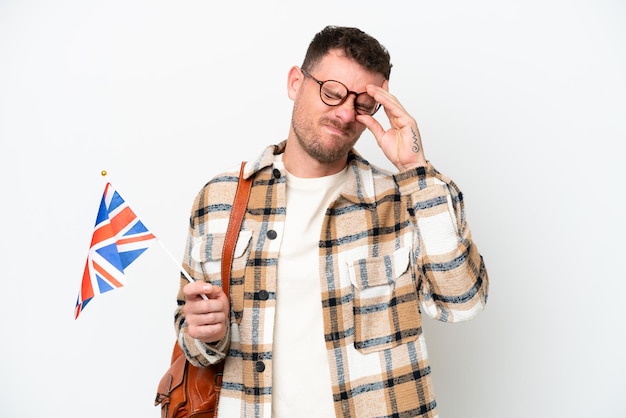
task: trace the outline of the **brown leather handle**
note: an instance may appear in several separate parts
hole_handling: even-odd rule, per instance
[[[244,179],[243,175],[245,166],[245,161],[241,163],[239,179],[233,204],[231,211],[224,244],[222,252],[221,266],[222,288],[226,295],[229,296],[229,291],[230,275],[235,248],[238,236],[244,215],[246,211],[248,201],[252,182],[252,178]]]

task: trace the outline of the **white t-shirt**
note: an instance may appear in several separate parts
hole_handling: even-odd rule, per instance
[[[324,337],[319,270],[319,240],[322,222],[326,209],[336,197],[346,177],[347,169],[336,174],[320,178],[299,178],[287,173],[287,203],[284,235],[279,254],[273,353],[273,418],[322,418],[335,416],[332,394],[332,385]]]

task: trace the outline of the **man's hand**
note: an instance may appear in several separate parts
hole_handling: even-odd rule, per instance
[[[376,119],[368,115],[357,115],[357,120],[365,125],[373,134],[379,146],[387,157],[400,172],[412,168],[426,165],[420,134],[415,119],[405,110],[396,97],[390,94],[387,89],[387,82],[382,87],[371,85],[366,86],[367,93],[373,97],[382,105],[390,123],[390,128],[386,131]]]
[[[182,289],[186,300],[183,310],[188,328],[188,334],[192,337],[207,343],[218,341],[224,337],[227,329],[226,324],[230,307],[228,298],[221,288],[221,287],[202,282],[193,282],[188,284]],[[206,294],[206,299],[201,296]]]

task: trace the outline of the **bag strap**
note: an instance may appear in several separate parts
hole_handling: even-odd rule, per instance
[[[226,295],[229,296],[230,275],[235,248],[242,221],[246,210],[252,183],[252,177],[245,179],[244,176],[245,160],[241,164],[238,183],[233,204],[231,211],[222,254],[221,264],[222,288]]]
[[[245,179],[244,176],[245,160],[241,164],[238,183],[230,215],[223,248],[222,251],[221,268],[222,288],[228,299],[229,298],[230,276],[235,247],[242,223],[246,210],[252,183],[252,177]],[[221,388],[222,382],[222,378],[225,362],[223,361],[219,363],[215,382],[216,396],[217,397]],[[218,406],[216,405],[214,417],[217,417]]]

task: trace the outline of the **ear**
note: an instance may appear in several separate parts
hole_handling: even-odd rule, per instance
[[[298,66],[293,66],[290,70],[288,74],[288,80],[287,84],[288,96],[291,100],[295,100],[297,96],[301,86],[304,80],[304,75]]]
[[[382,86],[381,86],[384,90],[388,92],[389,90],[389,82],[386,78],[383,82]]]

